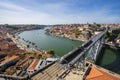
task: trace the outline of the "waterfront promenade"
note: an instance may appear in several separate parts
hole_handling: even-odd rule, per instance
[[[11,35],[8,33],[7,32],[7,37],[11,38],[13,41],[17,46],[18,47],[23,50],[28,50],[30,48],[26,48],[28,47],[19,40],[17,34],[14,39],[13,35]]]

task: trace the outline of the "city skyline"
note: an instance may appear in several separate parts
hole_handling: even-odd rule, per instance
[[[95,22],[100,23],[120,23],[120,11],[119,9],[120,5],[119,0],[83,0],[59,0],[61,1],[53,0],[46,0],[48,1],[42,0],[19,0],[4,0],[0,1],[0,24],[36,24],[62,24],[79,23],[91,23]]]

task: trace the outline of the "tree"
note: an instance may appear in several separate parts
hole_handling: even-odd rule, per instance
[[[49,54],[55,55],[54,54],[54,50],[52,49],[50,49],[45,51]]]
[[[96,25],[98,28],[102,26],[101,25],[96,23],[96,22],[93,23],[95,27]]]
[[[33,55],[36,56],[37,56],[37,53],[36,52],[32,52]]]
[[[31,47],[29,46],[31,45],[27,45],[27,48]]]
[[[15,34],[14,36],[13,34],[13,38],[16,38]]]
[[[101,25],[99,24],[95,24],[99,27],[101,27]]]
[[[40,59],[43,57],[40,55],[38,55],[37,58]]]
[[[108,31],[105,35],[105,39],[108,39],[110,37],[110,33]]]
[[[120,32],[118,35],[118,38],[120,38]]]
[[[81,31],[78,30],[80,29],[75,28],[77,29],[73,29],[72,32],[75,33],[76,36],[80,35]]]

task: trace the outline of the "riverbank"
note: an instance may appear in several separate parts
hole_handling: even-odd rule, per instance
[[[115,44],[105,43],[106,46],[114,49],[120,49],[120,46],[116,46]]]
[[[34,30],[41,29],[47,26],[43,25],[6,25],[7,28],[11,28],[11,30],[8,30],[8,33],[13,35],[19,33],[24,32],[22,31],[27,31]]]
[[[28,51],[29,49],[30,48],[26,48],[28,47],[19,40],[17,34],[14,39],[13,35],[11,35],[8,33],[7,32],[7,36],[13,40],[13,41],[17,46],[19,48],[23,50]]]
[[[66,38],[72,40],[83,42],[87,42],[89,40],[83,39],[81,39],[69,37],[62,35],[60,35],[52,33],[46,32],[46,34],[58,37],[62,38]]]
[[[69,39],[74,40],[85,42],[89,40],[93,35],[94,37],[94,30],[93,30],[90,28],[89,27],[85,27],[85,25],[53,25],[51,28],[46,30],[46,34],[54,35],[55,36],[64,37]]]

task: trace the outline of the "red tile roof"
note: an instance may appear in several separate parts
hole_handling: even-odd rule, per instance
[[[31,64],[28,69],[29,70],[34,70],[37,65],[39,61],[39,59],[35,59]]]
[[[13,57],[6,58],[3,62],[2,60],[2,63],[6,63],[7,62],[15,59],[19,57],[15,55],[11,56]]]
[[[108,73],[96,68],[97,67],[92,67],[90,72],[88,76],[87,75],[86,80],[120,80],[120,78],[114,76],[109,74]]]

